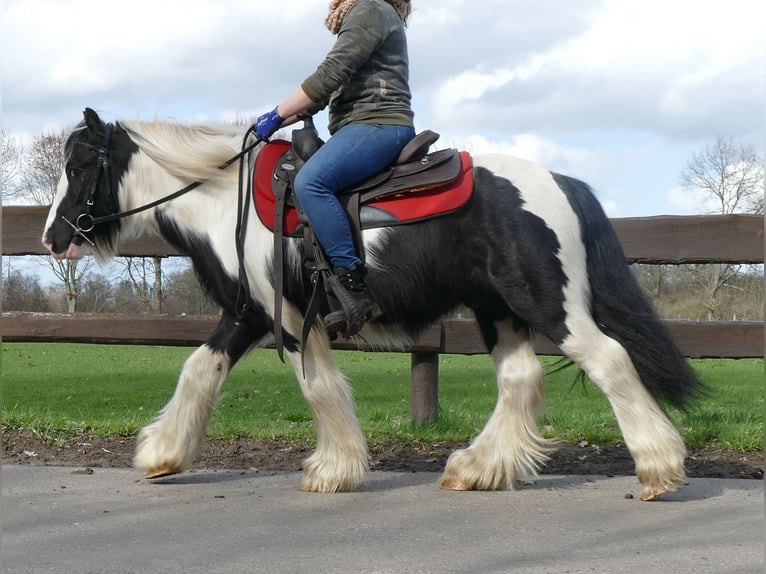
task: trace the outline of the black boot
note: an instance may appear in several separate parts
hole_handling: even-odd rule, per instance
[[[330,282],[342,309],[329,313],[324,319],[325,326],[331,333],[340,332],[346,337],[353,336],[361,330],[365,322],[379,318],[383,313],[380,307],[370,294],[364,281],[366,269],[362,264],[352,269],[341,267],[334,267]]]

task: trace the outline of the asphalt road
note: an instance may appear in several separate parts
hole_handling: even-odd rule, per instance
[[[682,489],[655,502],[639,502],[640,486],[634,477],[543,476],[535,484],[504,492],[454,492],[438,490],[436,474],[373,472],[366,486],[353,493],[323,495],[300,492],[300,474],[250,471],[198,471],[149,482],[131,469],[94,469],[91,475],[75,468],[9,465],[2,468],[3,572],[16,574],[45,572],[66,573],[333,573],[376,574],[411,573],[556,573],[764,573],[764,496],[763,481],[692,479]]]

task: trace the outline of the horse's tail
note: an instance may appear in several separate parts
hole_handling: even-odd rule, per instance
[[[593,318],[605,334],[616,340],[624,347],[645,387],[654,397],[681,409],[685,408],[691,399],[702,390],[702,384],[655,311],[630,270],[620,243],[604,211],[588,186],[580,181],[556,174],[555,177],[562,189],[567,190],[567,196],[580,222],[587,259],[587,273],[591,290]]]

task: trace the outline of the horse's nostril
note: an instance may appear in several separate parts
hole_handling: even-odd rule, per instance
[[[53,254],[55,251],[55,247],[54,243],[47,233],[43,235],[42,240],[41,242],[43,246],[49,253]]]

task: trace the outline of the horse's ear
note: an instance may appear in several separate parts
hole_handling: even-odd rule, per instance
[[[94,139],[99,139],[103,134],[104,124],[96,112],[92,108],[87,108],[83,111],[86,126],[90,136]]]

